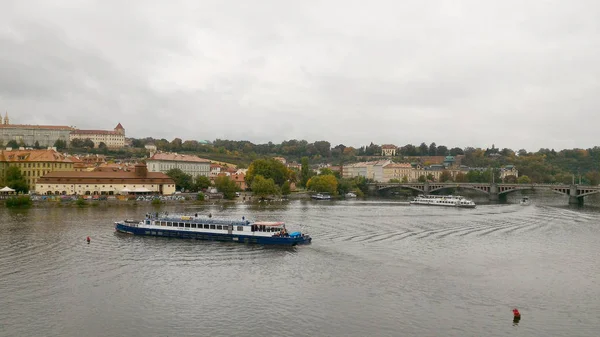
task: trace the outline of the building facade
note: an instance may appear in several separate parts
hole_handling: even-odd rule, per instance
[[[395,156],[396,154],[397,148],[395,145],[389,144],[385,144],[381,146],[382,150],[382,156]]]
[[[36,188],[36,193],[47,195],[111,195],[136,193],[169,195],[175,193],[175,182],[165,174],[160,172],[148,172],[146,164],[137,164],[134,170],[126,171],[117,170],[119,171],[63,172],[51,172],[42,177],[37,181]]]
[[[20,146],[27,146],[31,147],[38,145],[45,148],[54,146],[55,142],[59,140],[65,141],[67,144],[69,140],[69,134],[75,129],[68,126],[31,125],[17,124],[11,124],[7,112],[0,126],[0,141],[5,145],[13,139]]]
[[[90,139],[94,143],[94,147],[98,148],[101,143],[105,143],[108,148],[116,149],[114,148],[123,148],[125,145],[125,130],[119,122],[113,131],[101,130],[81,130],[77,129],[72,131],[69,136],[69,141],[73,141],[75,139],[82,139],[80,140]]]
[[[37,181],[46,174],[56,171],[73,171],[73,161],[64,155],[54,150],[6,150],[0,152],[0,171],[0,176],[5,183],[6,179],[6,170],[12,166],[18,167],[26,181],[30,190],[34,190]]]
[[[405,182],[411,181],[412,177],[413,169],[412,165],[408,163],[391,163],[383,167],[383,181],[388,182],[393,179],[401,181],[407,181]]]
[[[150,172],[160,172],[165,173],[172,169],[176,168],[179,169],[185,173],[190,175],[195,179],[198,175],[209,177],[211,172],[211,165],[210,160],[191,155],[185,155],[174,153],[170,153],[158,152],[148,159],[147,158],[146,163]]]

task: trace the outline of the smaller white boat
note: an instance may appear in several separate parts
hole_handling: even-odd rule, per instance
[[[413,199],[410,203],[412,205],[438,206],[442,206],[464,208],[475,208],[476,204],[472,201],[461,196],[445,195],[419,195]]]
[[[331,196],[329,194],[323,193],[318,193],[310,196],[312,197],[310,198],[317,200],[331,200]]]
[[[348,198],[356,198],[357,196],[356,194],[352,192],[349,192],[345,194],[345,197]]]
[[[529,197],[528,197],[524,196],[526,197],[522,197],[520,201],[520,205],[521,205],[525,206],[530,204],[530,201]]]

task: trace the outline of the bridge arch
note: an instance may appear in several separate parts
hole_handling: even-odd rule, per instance
[[[440,191],[446,189],[454,188],[458,188],[477,191],[484,193],[487,195],[491,194],[490,193],[489,189],[484,186],[476,186],[464,185],[444,186],[436,186],[430,185],[430,188],[429,192],[435,192]]]
[[[383,186],[379,186],[378,191],[382,191],[391,189],[400,188],[408,189],[419,192],[424,193],[425,191],[424,185],[419,186],[419,185],[414,186],[412,185],[395,184],[390,186],[388,185]]]

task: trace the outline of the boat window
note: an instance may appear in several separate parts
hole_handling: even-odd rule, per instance
[[[211,226],[210,224],[210,229],[215,229],[215,225],[213,223]]]
[[[216,228],[217,229],[222,229],[222,226],[221,225],[217,225]]]
[[[192,227],[191,226],[191,224],[189,223],[185,223],[185,227],[188,228]]]
[[[150,221],[148,219],[146,222],[146,225],[150,225]]]
[[[179,223],[179,227],[185,227],[185,224],[181,222]]]
[[[170,226],[173,224],[171,222],[167,222],[167,225]]]
[[[160,225],[167,224],[164,222],[160,222]],[[157,221],[157,226],[159,224]],[[169,225],[170,225],[170,224],[169,223]]]
[[[166,226],[166,224],[167,223],[163,222],[162,221],[161,226]]]
[[[207,229],[209,229],[209,225],[208,224],[204,224],[204,228]]]
[[[192,225],[191,223],[191,228],[196,228],[197,226],[194,222]]]
[[[243,231],[243,226],[237,226],[237,231]]]

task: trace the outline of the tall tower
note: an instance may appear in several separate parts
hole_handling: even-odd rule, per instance
[[[125,135],[125,130],[121,124],[122,123],[118,123],[118,124],[114,129],[114,131],[122,135]]]
[[[2,124],[8,125],[9,123],[9,119],[8,114],[6,111],[4,119],[4,123]]]

